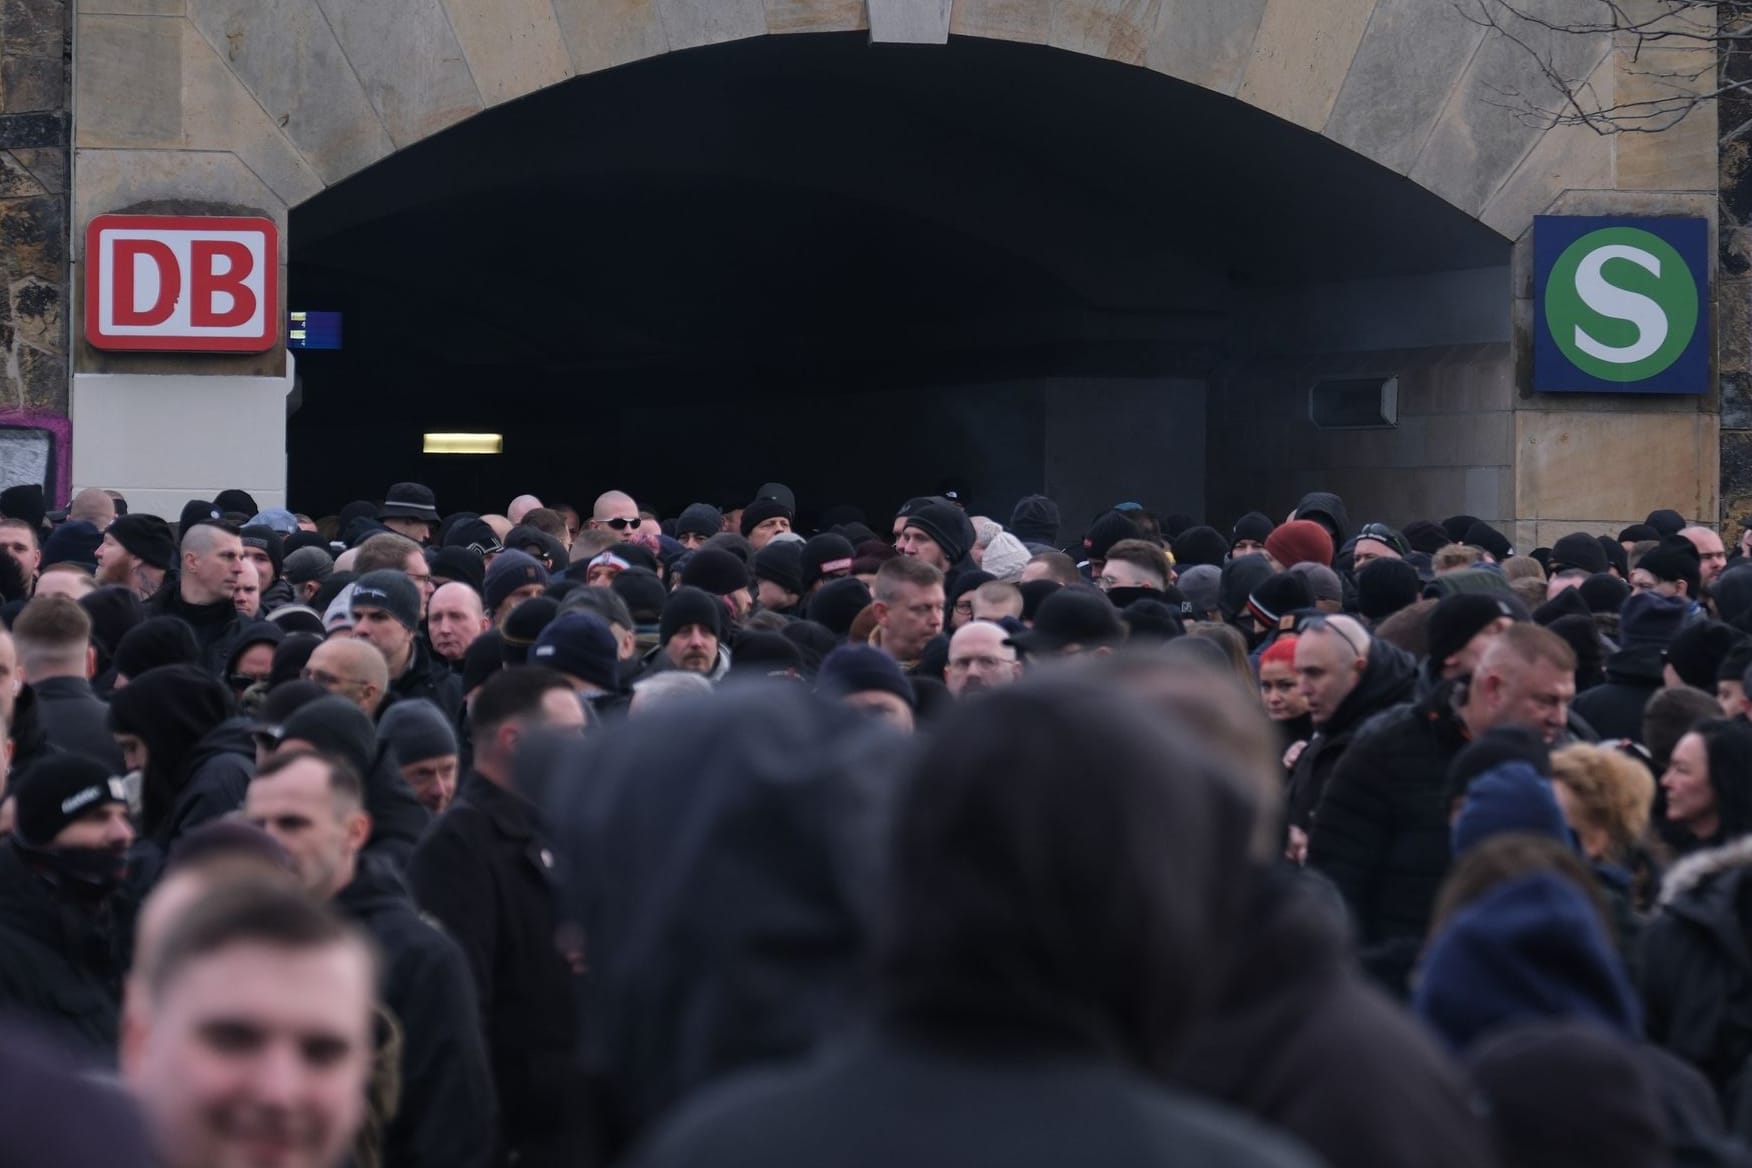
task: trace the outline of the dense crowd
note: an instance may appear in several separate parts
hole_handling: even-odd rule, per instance
[[[989,519],[957,482],[874,519],[850,507],[803,508],[784,484],[766,483],[741,507],[695,503],[665,517],[612,490],[585,512],[521,495],[502,514],[442,513],[427,486],[402,483],[317,520],[226,490],[167,521],[93,488],[50,515],[36,486],[0,491],[0,793],[0,1163],[177,1168],[437,1166],[1201,1165],[1255,1168],[1637,1168],[1752,1164],[1752,523],[1734,544],[1668,510],[1614,533],[1575,532],[1526,553],[1475,517],[1354,525],[1337,495],[1309,494],[1282,521],[1254,511],[1224,530],[1131,503],[1071,523],[1042,495]]]

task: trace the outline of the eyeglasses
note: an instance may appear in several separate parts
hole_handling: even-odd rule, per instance
[[[306,668],[301,675],[303,679],[314,683],[325,689],[330,689],[341,686],[358,686],[364,683],[335,676],[324,671]]]
[[[971,601],[963,600],[958,600],[954,606],[955,613],[959,615],[966,615],[971,616],[973,612],[973,606]]]
[[[639,517],[635,516],[630,518],[616,517],[601,521],[607,526],[616,531],[623,531],[631,527],[636,527],[640,521]]]

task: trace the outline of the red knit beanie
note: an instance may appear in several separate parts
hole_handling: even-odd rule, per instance
[[[1330,535],[1321,524],[1308,520],[1293,520],[1277,527],[1265,541],[1266,552],[1286,570],[1298,563],[1309,562],[1331,567],[1333,547]]]

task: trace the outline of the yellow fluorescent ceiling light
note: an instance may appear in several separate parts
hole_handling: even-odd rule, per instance
[[[424,433],[423,438],[423,454],[456,454],[495,455],[503,453],[503,436],[496,433]]]

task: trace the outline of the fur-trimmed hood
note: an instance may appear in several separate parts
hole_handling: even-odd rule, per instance
[[[1664,907],[1692,893],[1718,875],[1740,869],[1752,868],[1752,834],[1735,840],[1725,845],[1689,856],[1670,869],[1663,880],[1658,904]]]

